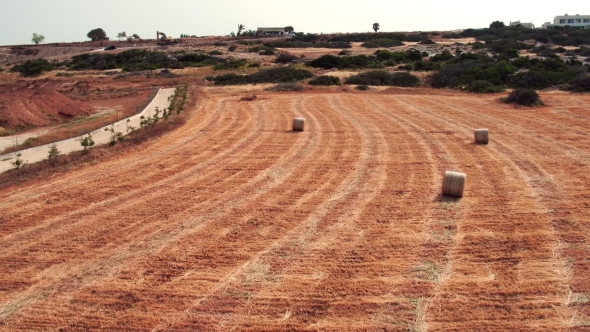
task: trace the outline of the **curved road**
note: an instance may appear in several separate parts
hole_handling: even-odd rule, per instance
[[[111,133],[106,131],[105,128],[115,127],[115,131],[127,135],[127,125],[137,128],[140,126],[140,116],[151,117],[154,113],[157,106],[160,110],[169,107],[169,102],[168,98],[174,94],[174,87],[167,89],[160,89],[157,95],[154,99],[141,113],[119,121],[111,125],[95,130],[91,134],[96,146],[98,145],[107,144],[110,140]],[[32,163],[41,161],[47,158],[49,148],[53,143],[44,145],[24,150],[3,155],[0,155],[0,173],[13,168],[12,162],[16,159],[16,154],[20,153],[22,159]],[[80,143],[82,136],[76,137],[56,142],[58,150],[63,154],[75,151],[84,150]],[[129,123],[126,122],[129,118]]]

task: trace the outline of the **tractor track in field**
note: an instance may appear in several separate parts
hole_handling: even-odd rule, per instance
[[[0,330],[21,331],[56,329],[64,331],[88,330],[165,331],[202,330],[386,330],[390,331],[499,330],[583,330],[590,322],[590,232],[590,174],[590,160],[588,96],[562,93],[547,94],[545,107],[515,110],[486,96],[452,95],[311,93],[281,94],[265,93],[254,102],[240,102],[238,97],[212,91],[202,93],[192,116],[183,127],[106,161],[0,191],[0,242]],[[439,196],[441,182],[445,169],[467,173],[465,197],[459,200]],[[491,142],[487,145],[472,144],[474,128],[490,128]],[[291,120],[299,115],[307,119],[305,133],[290,132]]]

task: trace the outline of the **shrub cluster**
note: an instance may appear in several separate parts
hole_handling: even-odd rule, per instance
[[[412,87],[420,86],[420,80],[415,76],[405,72],[391,73],[383,71],[370,71],[351,76],[346,81],[347,84],[365,85],[382,86],[391,86]]]
[[[247,75],[225,74],[210,78],[215,81],[215,85],[232,85],[245,84],[268,83],[290,83],[313,77],[312,73],[306,70],[300,69],[296,69],[292,67],[277,67],[257,72],[252,74]]]
[[[276,48],[339,48],[343,49],[346,48],[350,48],[353,46],[347,42],[315,42],[317,41],[307,42],[299,40],[294,40],[290,39],[292,40],[282,41],[268,42],[264,44],[264,46]]]
[[[276,51],[277,50],[273,47],[265,46],[256,46],[254,47],[249,49],[248,52],[253,53],[258,53],[262,55],[274,55]]]
[[[276,58],[275,62],[278,63],[284,63],[282,64],[290,63],[294,61],[300,59],[296,56],[291,54],[286,53],[282,53]]]
[[[330,69],[335,68],[342,69],[373,68],[379,68],[384,66],[374,57],[368,57],[364,55],[352,56],[336,56],[327,54],[307,63],[307,65],[313,67],[317,68]]]
[[[476,93],[495,93],[504,92],[505,90],[503,86],[497,86],[488,81],[482,80],[477,80],[472,82],[467,86],[465,90]]]
[[[292,91],[293,92],[298,92],[302,91],[303,87],[302,85],[295,83],[281,83],[266,89],[267,91],[286,92]]]
[[[33,60],[27,60],[24,64],[16,65],[11,68],[11,72],[19,72],[22,76],[27,77],[39,76],[44,72],[48,72],[56,69],[55,65],[51,63],[44,59],[37,59]]]
[[[226,60],[215,58],[205,54],[195,53],[169,55],[163,52],[151,51],[140,49],[132,49],[117,54],[101,53],[87,53],[74,56],[66,66],[71,70],[104,70],[121,69],[124,71],[133,71],[154,70],[164,68],[175,68],[196,67],[213,65]]]
[[[578,79],[573,80],[567,90],[575,92],[590,92],[590,76],[585,76],[587,77],[576,78]]]
[[[535,90],[531,89],[515,89],[510,93],[508,97],[502,100],[506,103],[515,103],[519,105],[528,106],[533,106],[541,104],[540,98],[538,94]]]
[[[580,29],[569,27],[554,29],[531,29],[520,27],[509,27],[476,29],[467,29],[459,33],[451,33],[443,34],[442,38],[455,38],[474,37],[481,41],[489,41],[505,39],[509,39],[513,41],[519,41],[534,40],[545,44],[552,43],[562,46],[577,46],[585,44],[590,44],[590,31],[586,29]]]
[[[332,76],[319,76],[314,78],[308,83],[311,85],[320,85],[327,86],[340,85],[340,80],[338,77]]]
[[[383,61],[391,60],[396,63],[406,63],[414,61],[420,61],[426,54],[414,49],[411,49],[404,52],[392,52],[388,50],[379,50],[374,53],[378,60]]]
[[[431,79],[431,85],[436,88],[442,88],[446,87],[453,88],[462,88],[477,80],[484,80],[496,85],[502,85],[508,83],[510,78],[518,69],[505,60],[496,63],[482,59],[482,62],[468,61],[461,61],[457,63],[450,63],[434,74]]]
[[[239,68],[247,65],[249,63],[244,59],[238,59],[236,60],[232,60],[215,64],[213,68],[215,71],[220,70],[230,70]]]

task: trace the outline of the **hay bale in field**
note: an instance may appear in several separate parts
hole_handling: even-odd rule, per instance
[[[294,118],[293,123],[293,131],[304,131],[305,125],[305,118]]]
[[[486,128],[482,129],[477,129],[474,131],[475,141],[476,144],[488,144],[489,138],[488,129],[484,129]]]
[[[444,177],[443,183],[442,190],[443,195],[448,196],[458,197],[462,197],[464,189],[466,178],[466,174],[457,172],[446,171]]]

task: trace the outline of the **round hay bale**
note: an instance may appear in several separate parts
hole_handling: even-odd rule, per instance
[[[464,189],[466,178],[466,174],[457,172],[446,171],[444,177],[443,183],[442,190],[443,195],[447,196],[458,197],[462,197]]]
[[[478,144],[488,144],[489,137],[488,130],[489,129],[476,129],[474,132],[475,139],[475,143]]]
[[[305,118],[294,118],[293,123],[293,131],[304,131],[305,125]]]

